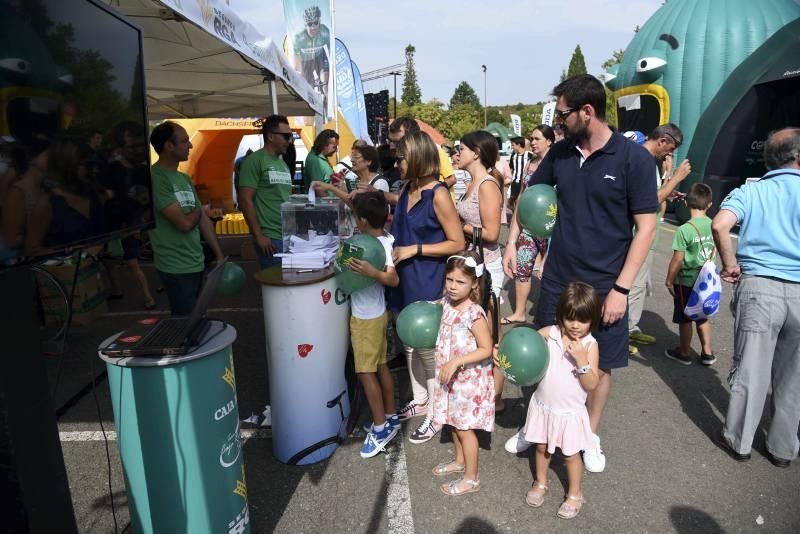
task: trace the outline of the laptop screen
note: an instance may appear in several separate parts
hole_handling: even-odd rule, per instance
[[[208,274],[191,314],[189,325],[190,330],[204,317],[212,299],[216,293],[226,263],[228,259],[227,256],[215,266]]]

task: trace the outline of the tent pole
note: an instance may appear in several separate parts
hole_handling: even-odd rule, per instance
[[[277,86],[274,77],[270,82],[270,90],[272,102],[273,114],[278,114]]]
[[[339,116],[338,111],[337,84],[336,75],[337,71],[336,66],[336,58],[337,54],[336,49],[335,20],[335,0],[330,0],[331,30],[331,41],[333,61],[330,62],[332,75],[331,75],[333,83],[333,95],[328,95],[333,98],[333,111],[335,127],[335,131],[339,132]]]

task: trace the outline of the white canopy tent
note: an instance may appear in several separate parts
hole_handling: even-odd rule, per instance
[[[291,66],[287,58],[272,40],[263,36],[250,24],[241,20],[222,0],[208,0],[193,2],[177,0],[102,0],[143,30],[146,86],[150,119],[222,117],[228,118],[256,117],[275,112],[285,115],[306,116],[322,113],[322,98]]]

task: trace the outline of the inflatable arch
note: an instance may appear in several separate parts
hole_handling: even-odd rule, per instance
[[[623,62],[604,75],[606,86],[613,91],[617,105],[620,131],[637,130],[647,133],[660,124],[673,121],[684,132],[684,143],[676,152],[676,160],[690,159],[693,171],[681,189],[699,181],[707,182],[714,191],[714,206],[718,207],[725,195],[748,178],[761,176],[766,170],[763,163],[763,144],[770,130],[800,124],[800,3],[795,0],[669,0],[644,24],[626,49]],[[682,207],[677,211],[681,220],[688,215]]]

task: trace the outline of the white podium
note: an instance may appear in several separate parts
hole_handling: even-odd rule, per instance
[[[280,266],[274,266],[257,273],[254,278],[261,283],[268,364],[272,428],[273,453],[280,462],[295,465],[316,463],[330,457],[345,436],[345,428],[350,409],[344,370],[349,344],[349,304],[345,295],[337,289],[332,268],[313,272],[299,272],[295,270],[282,270]]]

